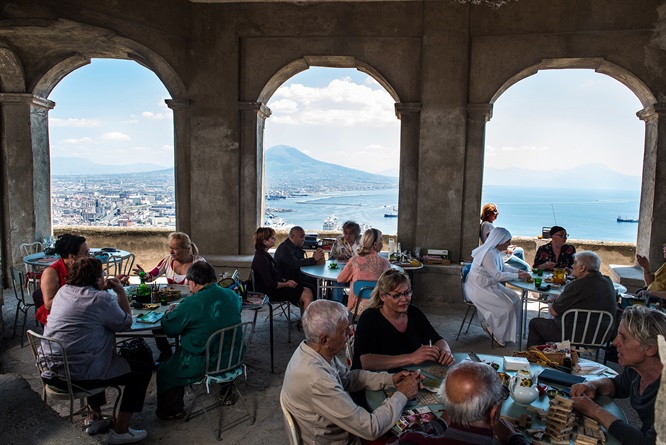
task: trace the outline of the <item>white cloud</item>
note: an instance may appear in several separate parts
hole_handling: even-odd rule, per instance
[[[97,119],[77,119],[73,118],[65,119],[53,118],[49,118],[49,125],[56,127],[63,127],[86,128],[90,128],[97,127],[101,126],[101,121]]]
[[[146,111],[141,113],[141,116],[147,119],[158,120],[169,119],[172,117],[171,114],[161,113],[154,113],[152,112]]]
[[[273,113],[282,113],[289,114],[294,113],[298,111],[298,103],[292,100],[282,99],[271,103],[270,108]]]
[[[102,134],[101,139],[109,141],[126,141],[131,139],[129,136],[123,133],[119,132],[109,132],[109,133]]]
[[[513,146],[502,146],[498,148],[491,145],[486,145],[486,153],[507,152],[514,152],[518,154],[520,152],[542,152],[549,151],[551,147],[545,146],[538,147],[536,146],[521,146],[517,147]]]
[[[72,144],[89,143],[93,142],[93,139],[89,137],[84,137],[80,138],[72,138],[64,139],[63,142],[68,144]]]

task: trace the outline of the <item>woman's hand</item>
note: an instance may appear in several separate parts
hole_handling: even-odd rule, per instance
[[[137,276],[140,272],[144,272],[145,273],[144,269],[139,265],[137,264],[135,268],[134,267],[133,271]]]
[[[410,355],[412,364],[420,364],[426,361],[438,361],[440,354],[440,349],[436,346],[423,345],[418,349],[411,354]]]
[[[649,272],[650,266],[649,261],[647,258],[647,257],[637,254],[636,256],[637,262],[643,269],[647,269]]]
[[[523,281],[529,281],[532,277],[533,276],[529,273],[524,271],[519,271],[521,272],[518,272],[519,279]]]
[[[122,291],[124,294],[124,289],[122,284],[118,278],[115,277],[111,277],[106,279],[105,284],[105,289],[112,289],[116,294],[120,294]]]
[[[450,366],[454,364],[455,363],[455,359],[450,351],[446,350],[441,350],[439,357],[437,361],[441,364],[446,366]]]
[[[543,270],[553,270],[557,263],[550,261],[543,263],[537,267]]]
[[[574,384],[571,389],[571,398],[576,397],[587,396],[593,399],[596,395],[596,388],[592,385],[585,383],[579,384]]]

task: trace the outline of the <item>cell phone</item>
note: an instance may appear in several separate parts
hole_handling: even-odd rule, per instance
[[[468,355],[471,360],[475,362],[481,362],[481,360],[476,353],[472,352],[471,351]]]

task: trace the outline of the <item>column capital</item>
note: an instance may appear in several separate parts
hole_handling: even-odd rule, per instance
[[[46,109],[49,110],[54,108],[56,104],[52,101],[29,93],[0,93],[0,103],[4,105],[28,105]]]
[[[261,102],[254,102],[249,101],[245,102],[239,102],[239,110],[246,112],[257,112],[261,114],[263,118],[267,118],[271,116],[272,112],[271,112],[270,108]]]
[[[492,118],[493,104],[489,103],[488,104],[484,103],[473,104],[469,103],[471,104],[467,104],[466,111],[467,111],[468,119],[474,121],[479,121],[488,122]]]
[[[646,122],[648,122],[658,117],[660,117],[666,114],[666,103],[656,103],[639,111],[636,114],[638,118]]]
[[[165,99],[165,102],[169,108],[173,110],[180,109],[189,109],[191,105],[191,101],[188,99]]]
[[[394,107],[395,109],[395,114],[399,120],[402,114],[409,114],[414,113],[412,114],[420,113],[421,104],[417,102],[408,102],[404,103],[395,103]]]

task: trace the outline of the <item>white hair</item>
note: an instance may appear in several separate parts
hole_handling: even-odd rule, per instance
[[[320,336],[332,336],[336,334],[342,322],[349,323],[348,312],[345,306],[337,302],[329,300],[316,300],[309,305],[302,317],[302,323],[306,341],[313,343],[319,343]]]
[[[582,251],[574,254],[574,260],[580,264],[585,267],[588,272],[598,271],[600,270],[601,262],[600,258],[595,252],[589,251]]]

